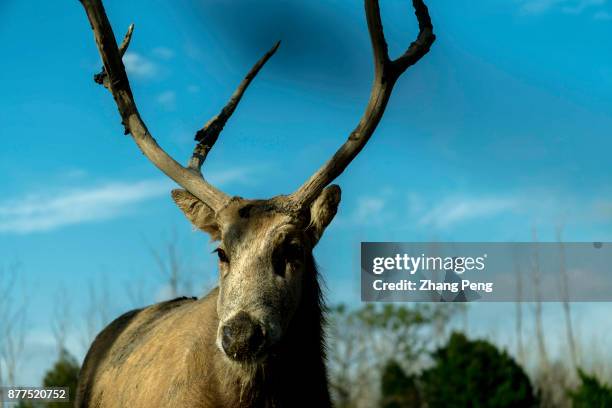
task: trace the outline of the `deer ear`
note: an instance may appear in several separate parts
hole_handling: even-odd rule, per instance
[[[310,210],[310,224],[308,230],[312,238],[313,246],[317,244],[324,231],[336,214],[341,197],[341,188],[337,185],[330,185],[323,190],[317,198],[311,205]]]
[[[216,219],[214,211],[210,207],[200,200],[185,190],[181,189],[174,189],[171,193],[173,199],[178,206],[193,225],[195,227],[203,231],[208,233],[213,241],[219,240],[221,236],[219,226]]]

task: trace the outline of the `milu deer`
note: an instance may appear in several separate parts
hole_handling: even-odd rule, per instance
[[[422,0],[412,0],[419,26],[419,36],[398,59],[389,58],[377,0],[365,0],[365,10],[374,56],[374,81],[365,113],[348,139],[327,162],[292,194],[254,200],[229,196],[207,182],[202,173],[202,165],[253,78],[278,48],[278,43],[252,68],[223,109],[196,134],[196,147],[187,165],[183,166],[170,157],[154,140],[138,112],[122,60],[132,38],[133,24],[129,29],[121,45],[117,44],[101,0],[81,0],[89,19],[104,68],[93,79],[111,91],[126,131],[149,160],[182,188],[172,191],[172,198],[194,226],[218,241],[219,275],[218,287],[201,299],[180,298],[126,313],[111,323],[97,336],[86,357],[80,374],[76,402],[77,407],[331,407],[326,375],[324,336],[324,308],[312,251],[336,213],[340,199],[340,187],[329,184],[338,177],[368,142],[382,117],[394,85],[400,76],[428,52],[435,38],[427,7]]]

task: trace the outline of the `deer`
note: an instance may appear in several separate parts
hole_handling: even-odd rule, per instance
[[[118,45],[101,0],[80,0],[87,15],[103,65],[102,71],[94,76],[94,81],[110,91],[118,109],[124,129],[147,159],[180,187],[170,192],[174,201],[195,229],[205,232],[219,245],[215,251],[218,258],[218,286],[201,298],[179,298],[128,312],[117,318],[99,333],[90,347],[80,372],[75,403],[79,407],[326,407],[332,406],[327,377],[325,350],[325,306],[313,250],[337,212],[341,197],[341,187],[332,183],[362,150],[373,134],[383,115],[395,84],[403,73],[428,53],[435,39],[429,11],[423,0],[411,0],[419,26],[418,36],[398,58],[390,59],[382,24],[378,0],[364,0],[367,24],[373,52],[374,80],[365,111],[354,130],[331,158],[294,192],[265,199],[250,199],[228,195],[207,181],[202,170],[203,164],[251,82],[280,46],[278,42],[253,66],[221,111],[196,132],[194,152],[184,167],[164,151],[150,133],[139,113],[122,59],[131,41],[134,25],[130,25],[122,42]]]

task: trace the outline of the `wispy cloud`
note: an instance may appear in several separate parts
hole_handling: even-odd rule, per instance
[[[127,71],[130,76],[140,79],[149,79],[161,75],[167,74],[167,70],[161,61],[167,61],[175,57],[174,50],[161,46],[154,48],[145,54],[133,51],[129,51],[124,55],[123,60]]]
[[[562,12],[569,14],[579,14],[587,9],[593,7],[604,6],[607,0],[576,0],[578,1],[567,2],[569,3],[562,8]]]
[[[173,91],[166,91],[161,93],[157,96],[156,101],[164,108],[168,110],[173,110],[176,106],[176,93]]]
[[[517,190],[510,192],[481,192],[457,191],[445,195],[420,193],[413,191],[400,191],[386,188],[377,194],[372,193],[359,197],[353,202],[344,202],[343,210],[335,220],[335,224],[346,228],[359,227],[381,228],[385,231],[404,231],[409,230],[415,233],[435,234],[439,232],[451,234],[466,226],[473,226],[477,229],[490,228],[500,236],[499,231],[503,230],[509,233],[514,233],[514,227],[524,227],[527,233],[533,225],[552,231],[561,225],[581,229],[591,225],[599,227],[612,223],[612,192],[602,192],[599,196],[587,198],[580,196],[575,196],[562,191],[540,188],[527,190]]]
[[[610,12],[604,11],[603,10],[595,13],[593,17],[596,20],[605,21],[612,20],[612,15]]]
[[[481,197],[477,198],[471,197],[454,197],[445,200],[427,211],[423,214],[420,220],[421,226],[432,226],[438,228],[446,228],[455,224],[473,219],[491,217],[498,215],[502,213],[515,210],[519,207],[519,203],[516,199],[509,197]]]
[[[173,58],[175,54],[173,50],[169,48],[161,46],[153,49],[152,54],[159,59],[168,60]]]
[[[206,179],[213,184],[219,186],[235,183],[242,184],[252,184],[252,180],[258,179],[265,167],[235,167],[227,170],[212,172],[206,172]]]
[[[543,188],[537,191],[517,192],[510,194],[470,195],[466,194],[452,195],[443,198],[436,204],[432,205],[431,198],[425,202],[422,198],[416,201],[409,199],[409,212],[411,216],[419,220],[417,225],[427,228],[444,229],[475,221],[498,222],[505,217],[527,225],[545,225],[552,228],[567,224],[583,227],[587,225],[600,225],[612,222],[612,198],[607,192],[598,197],[585,198],[571,195],[558,191],[548,191]]]
[[[354,207],[347,215],[337,217],[336,224],[352,227],[353,226],[381,226],[387,221],[395,216],[395,212],[391,201],[396,192],[392,189],[386,187],[377,194],[368,194],[357,197]]]
[[[192,84],[187,87],[187,91],[190,93],[198,93],[200,90],[200,86]]]
[[[123,214],[135,204],[167,193],[172,185],[170,181],[160,180],[151,180],[132,183],[111,183],[95,187],[90,187],[66,190],[44,195],[31,195],[16,199],[0,202],[0,233],[18,233],[23,234],[32,232],[53,230],[63,226],[114,218]]]
[[[92,186],[65,188],[58,188],[44,194],[31,194],[0,201],[0,234],[24,234],[54,230],[66,226],[113,219],[128,214],[139,203],[160,197],[168,197],[169,190],[176,186],[170,179],[160,178],[159,179],[130,182],[110,182]],[[226,170],[207,173],[207,178],[214,184],[218,186],[233,184],[249,184],[255,172],[259,172],[263,169],[244,167],[239,167]]]
[[[352,211],[346,216],[340,219],[340,223],[351,226],[388,226],[404,224],[407,219],[423,228],[445,229],[470,220],[494,217],[503,213],[520,210],[523,203],[519,200],[510,196],[481,196],[455,195],[449,196],[433,204],[430,199],[410,192],[402,197],[402,193],[391,190],[386,190],[377,195],[366,195],[358,198]]]
[[[131,77],[135,77],[141,79],[148,79],[153,77],[159,72],[159,68],[156,63],[155,63],[148,58],[138,53],[129,51],[124,55],[123,60],[124,64],[128,73]]]
[[[521,0],[521,11],[526,14],[539,14],[547,11],[558,5],[565,3],[568,0]]]
[[[367,197],[362,197],[358,200],[357,207],[354,212],[352,217],[352,221],[359,224],[365,224],[369,223],[373,220],[379,218],[384,210],[386,204],[384,199],[380,197],[370,196],[365,196]]]
[[[559,10],[566,14],[580,14],[589,9],[597,9],[593,17],[597,19],[601,17],[600,13],[608,14],[604,11],[598,10],[607,3],[607,0],[519,0],[521,5],[521,11],[525,14],[536,15],[555,10]]]

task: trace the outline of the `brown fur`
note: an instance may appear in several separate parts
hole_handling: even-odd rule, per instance
[[[198,176],[203,162],[254,76],[277,49],[278,43],[253,67],[222,111],[198,133],[198,143],[187,168],[180,166],[163,151],[149,133],[137,110],[121,59],[129,44],[133,29],[131,25],[120,49],[116,44],[111,27],[100,0],[81,0],[89,18],[104,65],[104,71],[94,79],[112,92],[125,127],[144,154],[161,170],[189,191],[175,190],[172,197],[194,226],[219,241],[219,287],[200,300],[182,298],[127,313],[109,325],[97,338],[88,353],[80,376],[77,395],[77,407],[325,407],[330,405],[325,371],[320,291],[312,251],[336,213],[341,189],[329,184],[339,176],[370,139],[383,115],[394,85],[402,73],[426,54],[435,38],[427,8],[422,0],[412,0],[419,25],[419,36],[399,59],[389,58],[377,0],[365,0],[365,10],[374,52],[375,77],[370,98],[362,119],[347,140],[329,160],[294,193],[265,200],[245,200],[239,197],[229,197]]]
[[[292,214],[277,206],[274,200],[267,201],[233,200],[222,212],[212,216],[187,193],[173,193],[175,200],[195,226],[220,235],[221,244],[232,258],[232,265],[220,265],[220,286],[201,299],[181,298],[126,313],[113,322],[98,335],[87,355],[80,374],[76,407],[327,407],[331,406],[327,383],[323,335],[324,321],[318,275],[312,255],[312,249],[335,214],[339,199],[339,190],[335,187],[320,197],[309,214]],[[252,361],[240,362],[230,359],[219,344],[220,327],[238,311],[245,311],[265,323],[270,322],[278,333],[265,356]],[[304,260],[286,265],[287,275],[280,279],[272,270],[277,252],[288,239],[305,245]]]

